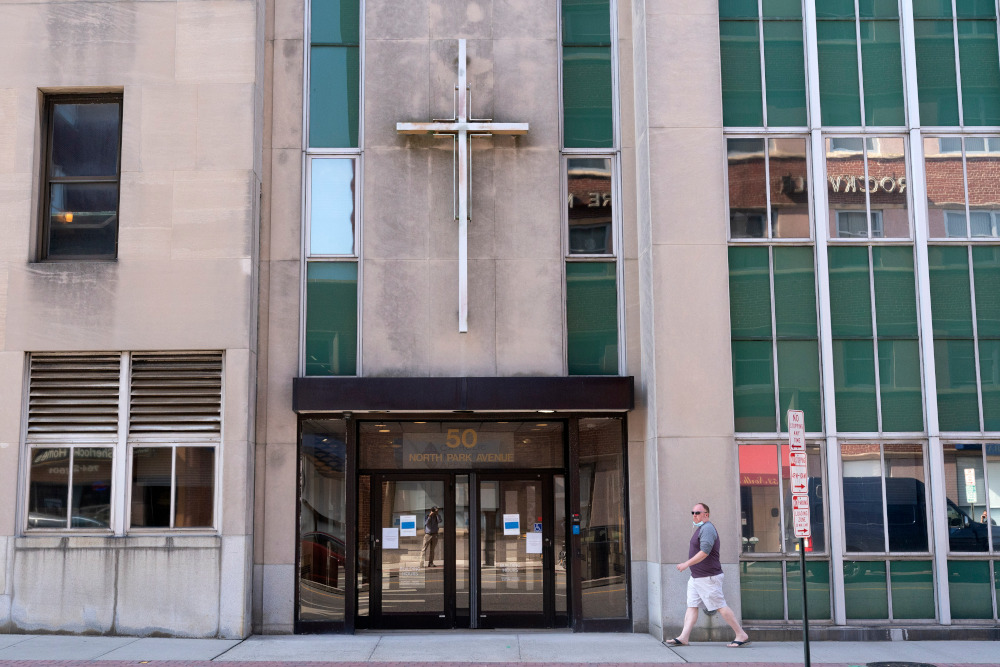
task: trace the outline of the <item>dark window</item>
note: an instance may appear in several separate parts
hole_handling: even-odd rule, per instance
[[[89,96],[57,96],[46,99],[45,120],[45,168],[43,184],[41,258],[52,260],[79,259],[112,259],[116,257],[117,242],[121,143],[122,95],[93,95]]]

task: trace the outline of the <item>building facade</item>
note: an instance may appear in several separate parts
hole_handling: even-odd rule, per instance
[[[996,637],[1000,570],[1000,306],[1000,58],[994,0],[724,0],[692,3],[669,0],[220,0],[4,3],[0,105],[0,382],[0,626],[3,630],[239,637],[249,634],[420,628],[564,627],[676,635],[683,620],[690,506],[705,502],[720,533],[727,599],[757,639],[798,636],[804,580],[814,637]],[[793,535],[786,411],[806,416],[810,538]],[[730,638],[718,616],[701,618],[694,639]]]

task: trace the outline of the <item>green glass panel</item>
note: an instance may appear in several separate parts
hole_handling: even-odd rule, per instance
[[[976,310],[977,330],[980,337],[1000,337],[1000,246],[972,246],[973,271],[976,296]]]
[[[1000,55],[998,49],[996,20],[974,21],[965,20],[958,22],[958,37],[962,84],[963,119],[966,126],[1000,125]]]
[[[923,426],[921,370],[918,340],[882,340],[878,341],[879,361],[879,378],[881,402],[882,430],[887,432],[896,431],[923,431]]]
[[[971,299],[968,265],[968,252],[966,246],[928,246],[930,290],[932,305],[933,333],[935,337],[962,337],[971,338],[973,334]]]
[[[772,127],[783,126],[803,126],[807,124],[802,23],[798,21],[764,21],[763,26],[768,125]]]
[[[735,427],[737,432],[772,432],[776,431],[772,348],[771,341],[732,341]]]
[[[311,16],[310,27],[312,44],[330,44],[359,45],[360,23],[359,0],[311,0]]]
[[[757,22],[722,20],[720,24],[720,38],[724,126],[763,126],[762,92],[760,62],[760,46]]]
[[[784,616],[782,566],[781,562],[741,562],[740,567],[740,581],[743,618],[751,620],[782,620]]]
[[[608,148],[613,146],[612,91],[611,51],[609,47],[563,47],[564,142],[566,147]]]
[[[758,18],[758,6],[756,0],[719,0],[719,10],[720,18]]]
[[[952,9],[951,0],[912,0],[913,8],[913,13],[915,18],[946,18],[950,19],[952,16]]]
[[[313,46],[311,50],[310,67],[309,146],[319,148],[349,148],[358,146],[360,85],[359,74],[359,48],[352,46]]]
[[[307,265],[306,315],[306,375],[355,375],[358,331],[357,320],[357,264],[353,262],[314,262]]]
[[[870,126],[905,125],[901,50],[899,26],[898,21],[862,21],[860,25],[866,124]]]
[[[888,606],[885,561],[844,561],[845,614],[848,619],[888,619]]]
[[[994,576],[994,585],[995,589],[994,591],[995,599],[1000,600],[1000,560],[998,560],[993,562]]]
[[[919,20],[914,22],[914,32],[917,67],[918,95],[921,123],[925,126],[954,126],[959,124],[953,31],[952,21]]]
[[[777,344],[779,397],[780,405],[781,431],[787,431],[787,409],[804,410],[806,431],[822,431],[818,345],[816,340],[779,340]]]
[[[730,296],[730,313],[732,337],[736,339],[759,338],[771,339],[771,310],[768,249],[764,247],[729,247]]]
[[[561,0],[563,41],[564,45],[610,46],[611,42],[610,25],[610,5],[609,0]]]
[[[852,21],[855,19],[855,9],[854,0],[823,0],[816,3],[816,16],[820,19],[826,19],[830,18],[837,19],[848,19]]]
[[[893,619],[935,619],[935,604],[931,561],[894,561],[890,563],[890,574],[893,614]]]
[[[869,282],[868,249],[864,246],[830,246],[828,250],[829,260],[829,280],[831,311],[831,328],[833,336],[839,338],[873,338],[871,314],[871,292]]]
[[[802,18],[802,13],[801,0],[762,0],[762,14],[765,19],[770,18]]]
[[[975,368],[974,348],[972,340],[934,340],[939,420],[941,431],[978,431],[980,427]]]
[[[988,431],[1000,430],[1000,340],[995,338],[987,339],[980,338],[979,343],[979,359],[984,429]]]
[[[618,373],[618,330],[617,307],[616,266],[614,262],[574,262],[566,264],[567,300],[567,346],[569,375],[614,375]]]
[[[812,247],[793,247],[786,246],[773,248],[776,334],[778,338],[813,338],[817,337],[816,298],[813,252]]]
[[[994,0],[957,0],[956,4],[957,18],[996,18],[996,10]]]
[[[951,616],[955,619],[993,619],[991,592],[990,561],[960,561],[948,560],[948,569]]]
[[[916,337],[918,332],[913,255],[913,249],[908,246],[873,246],[872,251],[872,258],[877,329],[877,336],[882,337]]]
[[[874,348],[870,340],[835,340],[833,342],[837,428],[841,432],[872,432],[878,430],[875,387]]]
[[[830,567],[828,561],[807,561],[805,570],[806,574],[806,583],[808,614],[810,620],[829,620],[831,616],[830,587]],[[802,584],[800,563],[796,561],[789,561],[786,566],[787,578],[786,584],[787,590],[788,620],[801,620],[802,594]]]
[[[899,18],[899,13],[897,0],[859,0],[859,15],[862,19],[867,18]]]
[[[817,31],[822,124],[828,126],[861,126],[861,120],[856,27],[854,21],[825,21],[817,21]]]

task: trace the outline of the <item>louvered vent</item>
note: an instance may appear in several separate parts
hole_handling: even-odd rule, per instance
[[[113,434],[117,433],[121,355],[32,355],[30,359],[30,375],[28,427],[28,439],[43,439],[47,436],[84,436],[98,434]]]
[[[206,436],[219,436],[221,428],[222,353],[168,355],[134,354],[132,358],[129,432],[131,436],[145,435],[188,434]]]

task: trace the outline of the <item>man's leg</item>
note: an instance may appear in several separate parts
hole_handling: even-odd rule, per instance
[[[748,638],[747,632],[745,632],[736,618],[734,613],[727,605],[718,610],[720,615],[733,630],[735,633],[735,641],[745,642]]]
[[[432,544],[431,540],[433,536],[430,534],[424,534],[422,552],[422,564],[426,566],[433,561],[428,561],[428,552],[432,549],[431,544]],[[433,558],[433,554],[431,550],[430,556],[431,560]]]
[[[431,539],[429,545],[429,566],[433,566],[435,558],[436,545],[438,541],[438,534],[432,534]]]
[[[676,637],[676,639],[685,644],[689,643],[689,638],[695,624],[696,624],[699,614],[699,607],[687,607],[685,614],[683,628],[681,634]]]

